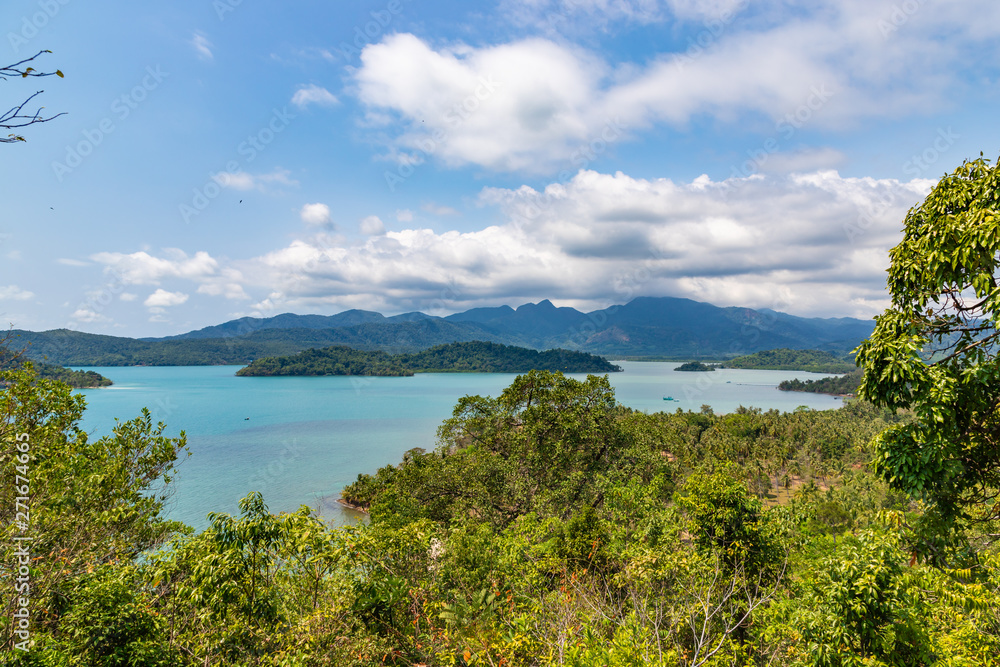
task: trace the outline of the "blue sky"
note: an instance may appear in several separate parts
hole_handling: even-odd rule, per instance
[[[501,0],[492,2],[188,0],[136,3],[71,0],[6,0],[0,49],[5,65],[50,48],[36,64],[66,77],[5,81],[0,91],[8,108],[36,90],[47,111],[68,114],[24,131],[27,141],[0,147],[0,320],[32,331],[59,328],[132,336],[170,335],[240,317],[366,309],[391,314],[416,310],[442,315],[475,307],[542,300],[589,310],[643,295],[688,297],[717,304],[772,308],[801,315],[871,317],[885,306],[886,253],[900,238],[901,219],[939,177],[966,159],[1000,152],[1000,127],[996,122],[1000,65],[1000,5],[992,0],[938,2],[915,0]]]

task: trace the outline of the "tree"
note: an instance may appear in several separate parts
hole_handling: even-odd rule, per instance
[[[997,495],[1000,490],[1000,359],[996,353],[1000,336],[1000,287],[996,281],[1000,265],[1000,170],[981,156],[942,178],[922,203],[910,210],[906,216],[903,240],[891,250],[888,283],[892,305],[877,318],[874,333],[857,349],[857,361],[865,372],[859,395],[879,406],[914,409],[915,421],[894,426],[877,436],[873,444],[875,469],[894,487],[930,502],[929,518],[940,518],[944,527],[955,525],[955,519],[991,519],[1000,516]]]
[[[26,99],[0,115],[0,128],[10,130],[18,129],[38,123],[46,122],[65,114],[65,112],[46,117],[41,113],[44,107],[40,107],[33,112],[26,108],[32,100],[45,91],[37,91]],[[0,67],[0,80],[6,80],[11,78],[46,77],[54,75],[63,78],[63,73],[58,69],[52,72],[41,72],[28,64],[43,54],[52,52],[47,50],[42,50],[33,56],[8,66]],[[0,137],[0,143],[11,143],[19,141],[26,141],[24,137],[14,132],[5,137]]]

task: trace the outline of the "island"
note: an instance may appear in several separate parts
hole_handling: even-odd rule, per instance
[[[860,368],[839,376],[803,381],[796,379],[783,381],[778,385],[778,389],[784,391],[794,391],[818,393],[846,396],[851,396],[855,395],[863,377],[863,372]]]
[[[734,358],[724,362],[723,367],[727,368],[761,370],[782,370],[803,371],[823,373],[847,373],[857,368],[852,357],[841,357],[825,351],[817,350],[794,350],[786,348],[764,351]]]
[[[710,372],[716,370],[715,366],[708,365],[697,361],[694,361],[685,363],[678,367],[674,368],[675,371],[692,372]]]
[[[565,373],[599,373],[620,372],[621,368],[596,355],[560,349],[541,351],[481,341],[472,341],[437,345],[421,352],[391,355],[383,351],[363,351],[344,346],[333,346],[321,349],[312,349],[288,356],[259,358],[235,373],[242,377],[288,376],[334,376],[338,375],[371,376],[410,376],[419,372],[456,372],[523,373],[531,370],[558,371]]]

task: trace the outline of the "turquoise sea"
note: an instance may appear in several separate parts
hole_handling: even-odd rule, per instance
[[[166,422],[169,436],[185,430],[191,454],[180,464],[175,493],[167,508],[167,515],[201,529],[207,525],[206,514],[213,511],[237,513],[239,499],[254,490],[261,491],[272,512],[296,510],[302,504],[317,508],[323,516],[338,523],[353,520],[354,514],[335,503],[341,489],[362,473],[371,473],[384,465],[397,463],[405,451],[414,447],[434,448],[437,428],[463,394],[497,395],[515,378],[509,374],[419,374],[409,377],[236,378],[237,366],[195,367],[110,367],[92,368],[114,381],[113,387],[83,391],[88,405],[81,427],[96,438],[110,433],[116,420],[129,420],[148,407],[154,420]],[[620,403],[645,411],[699,410],[706,403],[718,413],[731,412],[741,405],[789,411],[801,405],[828,410],[841,404],[836,397],[776,390],[780,380],[821,374],[779,371],[720,370],[712,373],[674,372],[678,363],[618,362],[626,371],[609,375]]]

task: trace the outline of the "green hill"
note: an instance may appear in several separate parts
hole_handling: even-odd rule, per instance
[[[852,360],[847,357],[837,356],[828,352],[819,350],[795,350],[784,348],[758,352],[729,360],[725,362],[724,367],[731,368],[765,370],[783,370],[804,371],[826,373],[847,373],[857,368]]]
[[[412,375],[417,372],[470,372],[515,373],[537,370],[559,371],[573,373],[603,373],[620,371],[620,368],[595,355],[564,350],[539,351],[482,341],[443,344],[417,353],[393,355],[380,351],[361,351],[342,346],[336,346],[318,350],[314,349],[284,357],[268,357],[257,360],[236,372],[240,376],[301,376],[356,375],[396,376]]]
[[[25,361],[29,361],[38,375],[43,378],[57,380],[67,384],[74,388],[95,388],[113,385],[111,380],[94,371],[75,370],[43,362],[27,360],[22,357],[16,356],[4,349],[0,349],[0,371],[10,370],[21,367]]]

